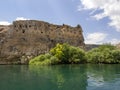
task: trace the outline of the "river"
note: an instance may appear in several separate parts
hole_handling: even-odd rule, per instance
[[[0,65],[0,90],[120,90],[120,64],[104,65],[97,65],[81,64],[79,65],[64,65],[46,66],[37,66],[19,65]]]

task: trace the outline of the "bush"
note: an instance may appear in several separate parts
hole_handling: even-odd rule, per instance
[[[114,63],[120,63],[120,50],[113,50],[112,53],[112,55],[114,59]]]
[[[111,45],[103,45],[97,48],[95,48],[91,50],[86,53],[87,61],[87,62],[92,63],[120,63],[119,60],[120,62],[120,51],[119,50],[115,50],[117,49],[113,46]]]
[[[85,52],[81,49],[80,48],[71,46],[67,44],[57,44],[56,47],[52,48],[49,53],[48,53],[44,55],[40,55],[36,57],[31,60],[30,60],[29,64],[32,65],[48,65],[61,64],[65,64],[76,63],[74,64],[80,63],[84,63],[86,61],[85,56]]]
[[[32,65],[43,65],[50,64],[49,58],[50,60],[51,56],[48,52],[47,54],[43,55],[40,55],[30,60],[29,64]]]
[[[120,63],[120,50],[116,50],[116,48],[114,46],[110,45],[106,44],[108,45],[103,45],[97,48],[95,48],[85,53],[84,50],[81,49],[77,47],[71,46],[67,44],[57,44],[56,47],[52,48],[49,53],[42,55],[40,55],[36,57],[31,60],[30,60],[29,64],[32,65],[48,65],[63,64],[74,64],[87,63],[85,62],[92,63],[109,63],[107,64],[112,63]]]
[[[70,63],[74,63],[79,62],[77,63],[82,63],[86,62],[85,55],[85,53],[82,49],[71,46],[69,52],[69,59]]]
[[[50,59],[52,65],[59,64],[60,63],[57,57],[54,56],[53,55]]]
[[[81,49],[77,47],[71,46],[67,44],[62,44],[64,45],[60,44],[56,44],[58,45],[54,48],[50,50],[51,55],[52,55],[58,58],[60,63],[66,64],[70,63],[74,63],[75,59],[77,59],[77,63],[84,63],[85,61],[85,52]]]

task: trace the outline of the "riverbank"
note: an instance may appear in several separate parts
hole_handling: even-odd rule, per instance
[[[116,47],[109,44],[98,46],[100,47],[94,48],[93,49],[88,51],[84,51],[83,49],[77,47],[71,46],[67,44],[57,44],[56,47],[52,48],[48,53],[41,55],[38,56],[30,60],[29,65],[48,65],[65,64],[82,64],[86,63],[103,64],[120,64],[120,50],[116,48]]]

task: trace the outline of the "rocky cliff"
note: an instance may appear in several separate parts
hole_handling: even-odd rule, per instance
[[[47,52],[58,43],[67,43],[71,45],[80,47],[84,48],[85,44],[84,45],[84,40],[82,32],[82,29],[80,25],[75,26],[77,27],[72,27],[64,24],[62,25],[56,25],[41,21],[31,20],[24,20],[20,21],[14,21],[12,25],[6,26],[0,26],[0,64],[27,64],[30,59],[40,54],[46,53]]]
[[[88,51],[94,48],[96,48],[100,46],[99,44],[85,44],[85,50]]]

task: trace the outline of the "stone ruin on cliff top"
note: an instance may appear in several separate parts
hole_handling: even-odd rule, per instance
[[[41,54],[43,54],[47,52],[58,43],[62,44],[63,43],[67,43],[71,45],[79,47],[84,48],[85,44],[84,45],[84,40],[82,32],[82,29],[80,25],[75,26],[77,27],[72,27],[68,25],[62,24],[64,25],[59,25],[51,24],[46,22],[34,20],[21,20],[19,21],[14,21],[13,24],[7,26],[1,25],[0,26],[0,64],[19,63],[23,63],[23,64],[28,62],[30,58],[37,56]]]

